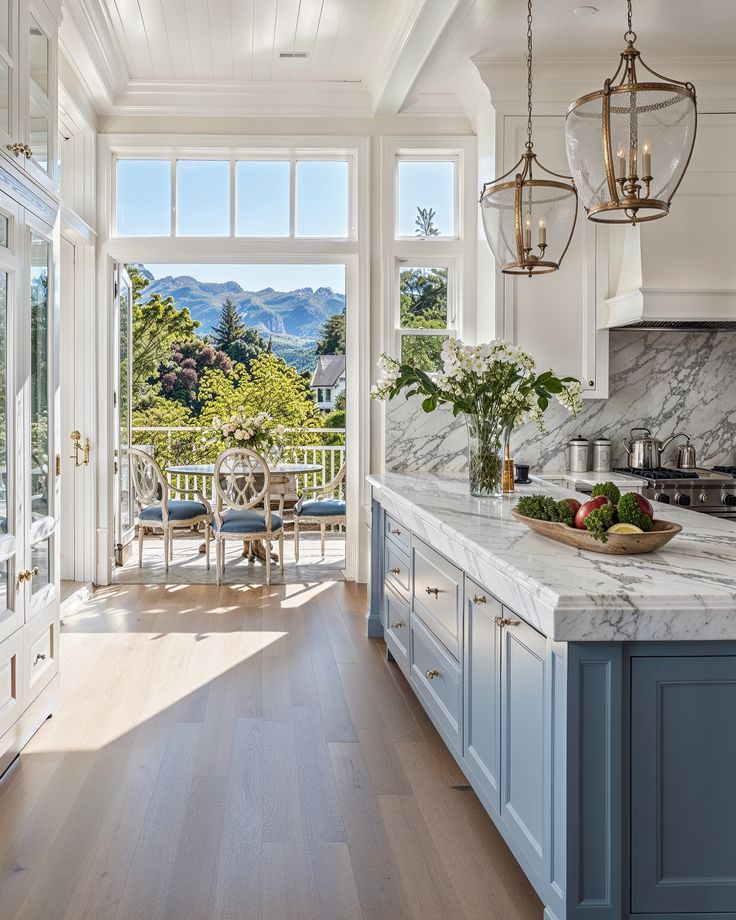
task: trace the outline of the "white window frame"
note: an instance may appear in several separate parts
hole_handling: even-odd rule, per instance
[[[236,151],[204,151],[200,148],[192,149],[179,149],[169,152],[132,148],[124,152],[113,151],[111,192],[112,196],[109,235],[111,239],[136,239],[140,237],[118,233],[117,218],[117,163],[121,160],[150,160],[170,162],[171,204],[170,231],[167,236],[146,235],[145,239],[210,240],[232,239],[281,241],[285,240],[324,241],[356,241],[358,237],[356,197],[357,193],[356,166],[356,152],[352,150],[338,150],[283,147],[261,151],[252,147]],[[237,230],[237,163],[243,161],[259,162],[268,161],[289,162],[289,234],[275,237],[248,235],[238,235]],[[186,234],[177,235],[178,198],[177,165],[179,161],[209,161],[229,163],[229,195],[230,217],[228,234],[197,236]],[[297,214],[297,163],[308,162],[348,162],[348,236],[301,236],[296,234]]]
[[[472,339],[475,332],[477,216],[476,187],[476,141],[474,137],[461,136],[457,137],[388,138],[383,140],[381,165],[382,217],[383,316],[382,350],[400,360],[402,338],[407,335],[451,336]],[[399,235],[398,218],[399,164],[403,162],[434,162],[450,160],[455,163],[454,178],[455,191],[454,212],[455,236],[423,237]],[[446,329],[401,329],[399,291],[400,270],[406,267],[448,268],[448,312]]]

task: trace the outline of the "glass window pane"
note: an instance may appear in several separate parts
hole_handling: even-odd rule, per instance
[[[240,236],[267,237],[284,237],[290,234],[290,163],[286,161],[239,161],[236,165],[236,233]]]
[[[448,327],[448,268],[414,267],[401,267],[400,272],[399,294],[400,300],[400,326],[404,328],[427,329],[443,329]]]
[[[7,64],[4,59],[0,58],[0,127],[5,133],[9,133],[10,89],[10,72]]]
[[[33,236],[31,243],[31,485],[33,518],[45,516],[49,513],[49,416],[48,322],[49,316],[48,281],[49,243],[41,238]]]
[[[44,109],[35,98],[32,90],[30,101],[30,145],[34,159],[44,170],[48,171],[50,120]]]
[[[0,247],[5,248],[9,248],[10,234],[10,220],[8,216],[0,213]],[[3,297],[2,307],[3,313],[5,309],[5,293],[3,290],[2,299]],[[1,283],[7,284],[7,276],[5,276],[5,280]]]
[[[119,315],[120,373],[118,389],[119,397],[119,443],[120,533],[121,537],[133,525],[133,499],[130,474],[131,408],[129,395],[130,352],[130,338],[129,317],[131,292],[126,282],[120,285],[119,304]]]
[[[33,16],[30,16],[29,37],[30,76],[34,82],[44,94],[48,97],[48,74],[49,42],[47,37]]]
[[[34,571],[38,567],[38,574],[34,574],[31,582],[33,593],[35,593],[50,583],[51,579],[50,548],[50,540],[45,540],[33,546],[31,553],[32,557],[31,562],[31,566]]]
[[[191,161],[179,160],[176,165],[177,185],[177,234],[184,236],[230,236],[230,163],[226,161]]]
[[[0,0],[0,46],[8,52],[10,52],[9,39],[9,18],[10,4],[9,0]]]
[[[398,160],[398,192],[397,199],[398,233],[399,237],[451,237],[456,235],[455,222],[455,161]]]
[[[349,232],[348,221],[348,208],[349,196],[348,179],[349,173],[347,161],[301,161],[296,163],[296,236],[308,237],[346,238]]]
[[[7,415],[7,300],[8,274],[3,271],[0,275],[0,535],[8,533],[8,461],[7,438],[8,434]],[[0,597],[4,596],[0,587]]]
[[[117,233],[122,236],[171,236],[171,165],[169,161],[157,160],[118,160],[116,184]]]
[[[441,365],[440,353],[446,336],[422,336],[406,334],[401,336],[401,363],[408,363],[414,367],[429,372],[440,371]]]

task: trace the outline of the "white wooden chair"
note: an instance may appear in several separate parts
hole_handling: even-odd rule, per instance
[[[299,561],[299,533],[301,524],[320,524],[320,550],[323,557],[325,553],[325,532],[327,526],[333,524],[345,525],[346,519],[346,501],[337,497],[339,485],[344,481],[346,473],[346,466],[344,462],[335,477],[325,485],[309,488],[304,491],[319,497],[304,500],[303,494],[294,508],[294,542],[295,560]]]
[[[144,532],[146,528],[163,531],[165,572],[169,572],[169,564],[173,556],[173,534],[176,529],[190,529],[200,523],[205,523],[206,567],[210,569],[210,528],[212,511],[209,502],[201,492],[195,491],[196,500],[170,498],[171,493],[183,494],[185,490],[177,488],[169,482],[158,464],[149,453],[138,448],[129,448],[131,474],[134,489],[139,548],[139,567],[142,567]]]
[[[231,448],[223,452],[216,460],[214,474],[215,505],[213,527],[216,546],[216,569],[218,586],[222,583],[225,564],[225,543],[229,540],[252,544],[256,540],[263,542],[265,551],[266,583],[271,585],[271,549],[274,536],[278,537],[281,572],[284,568],[283,506],[285,490],[280,483],[274,483],[272,488],[271,474],[266,460],[259,454],[247,448]],[[272,511],[271,499],[274,492],[279,493],[278,514]]]

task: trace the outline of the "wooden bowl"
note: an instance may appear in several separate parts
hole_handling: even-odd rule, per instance
[[[512,515],[536,532],[562,543],[581,549],[599,553],[617,555],[640,554],[656,551],[664,546],[682,530],[682,526],[673,522],[662,520],[654,520],[652,530],[648,532],[629,534],[608,534],[608,543],[600,542],[588,531],[569,526],[562,523],[545,521],[527,517],[512,509]]]

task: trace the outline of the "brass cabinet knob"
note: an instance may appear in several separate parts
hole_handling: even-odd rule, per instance
[[[24,145],[17,143],[11,143],[6,145],[6,149],[12,152],[17,156],[23,149]]]
[[[395,629],[403,628],[406,624],[402,621],[398,621],[391,623],[391,624],[390,628]]]
[[[473,603],[477,605],[486,604],[487,600],[485,595],[479,595],[475,594],[472,599]]]
[[[440,671],[436,669],[426,670],[425,674],[426,678],[430,681],[440,676]]]
[[[38,566],[34,566],[34,568],[29,572],[27,574],[28,579],[30,579],[30,577],[38,576],[40,574],[40,570]]]
[[[399,567],[394,567],[389,569],[389,572],[396,575],[400,574],[401,570]]]
[[[435,598],[437,598],[439,593],[439,589],[435,587],[433,588],[428,586],[424,589],[428,595],[430,595],[434,594]]]
[[[46,660],[46,655],[43,653],[38,653],[35,658],[34,663],[34,665],[38,663],[40,661],[42,661]]]
[[[500,616],[497,616],[494,621],[496,625],[502,628],[510,626],[515,626],[520,625],[521,621],[517,619],[515,620]]]
[[[31,147],[29,145],[25,144],[23,146],[23,152],[25,155],[27,159],[29,159],[33,156],[33,152]]]
[[[391,532],[393,535],[400,536],[402,532],[400,529],[396,528],[394,529],[392,529]]]

